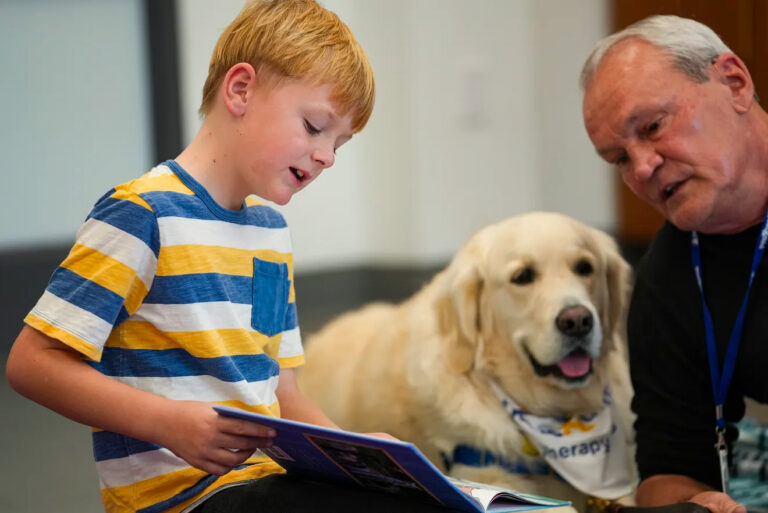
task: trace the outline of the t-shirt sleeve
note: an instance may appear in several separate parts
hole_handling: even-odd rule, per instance
[[[99,361],[105,344],[112,330],[138,309],[151,286],[156,271],[159,248],[159,234],[156,218],[150,206],[138,195],[122,187],[110,191],[98,201],[77,233],[75,244],[66,258],[55,271],[43,295],[25,319],[27,324],[73,348],[92,360]]]

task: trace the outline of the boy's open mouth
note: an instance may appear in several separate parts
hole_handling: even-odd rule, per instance
[[[290,167],[291,172],[292,172],[299,182],[303,182],[303,179],[304,181],[306,175],[305,175],[304,171],[298,169],[293,167]]]

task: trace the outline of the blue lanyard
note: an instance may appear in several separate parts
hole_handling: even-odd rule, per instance
[[[751,271],[746,292],[731,333],[721,375],[718,368],[718,361],[713,322],[705,299],[703,287],[701,260],[698,233],[691,231],[691,252],[692,262],[702,302],[708,358],[715,405],[717,442],[715,446],[720,455],[721,475],[723,483],[723,490],[727,493],[728,488],[727,463],[727,448],[724,437],[725,427],[725,421],[723,413],[723,407],[732,378],[741,337],[749,294],[758,268],[762,259],[768,237],[768,211],[763,222],[761,232],[758,238],[752,261]]]

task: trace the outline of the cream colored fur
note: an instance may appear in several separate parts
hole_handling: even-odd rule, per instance
[[[625,314],[629,290],[629,267],[620,256],[615,243],[607,235],[562,215],[538,212],[517,216],[482,229],[467,242],[448,266],[415,295],[400,305],[373,304],[335,319],[308,342],[306,366],[299,371],[299,385],[332,419],[345,429],[362,432],[383,431],[416,444],[429,459],[445,471],[440,455],[460,443],[486,448],[514,460],[536,458],[523,453],[524,439],[486,383],[490,376],[521,405],[537,415],[570,415],[590,413],[600,408],[604,386],[610,381],[625,433],[631,433],[630,393],[624,341]],[[525,352],[529,351],[541,364],[553,364],[564,356],[563,340],[554,323],[559,311],[574,304],[584,304],[599,318],[592,374],[581,387],[552,376],[541,377],[536,374]],[[550,476],[513,475],[498,467],[480,468],[455,465],[450,472],[454,476],[575,501],[576,509],[584,510],[584,497],[570,486]],[[513,284],[510,279],[527,266],[534,271],[535,278],[530,284]],[[589,261],[595,273],[584,277],[573,270],[579,261]]]

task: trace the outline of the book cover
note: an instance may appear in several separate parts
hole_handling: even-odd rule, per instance
[[[290,473],[312,479],[361,486],[374,491],[396,494],[411,499],[468,512],[486,511],[513,512],[571,505],[567,502],[445,477],[412,443],[395,441],[252,413],[232,408],[216,406],[215,410],[221,415],[247,420],[276,429],[277,435],[271,448],[261,450]]]

